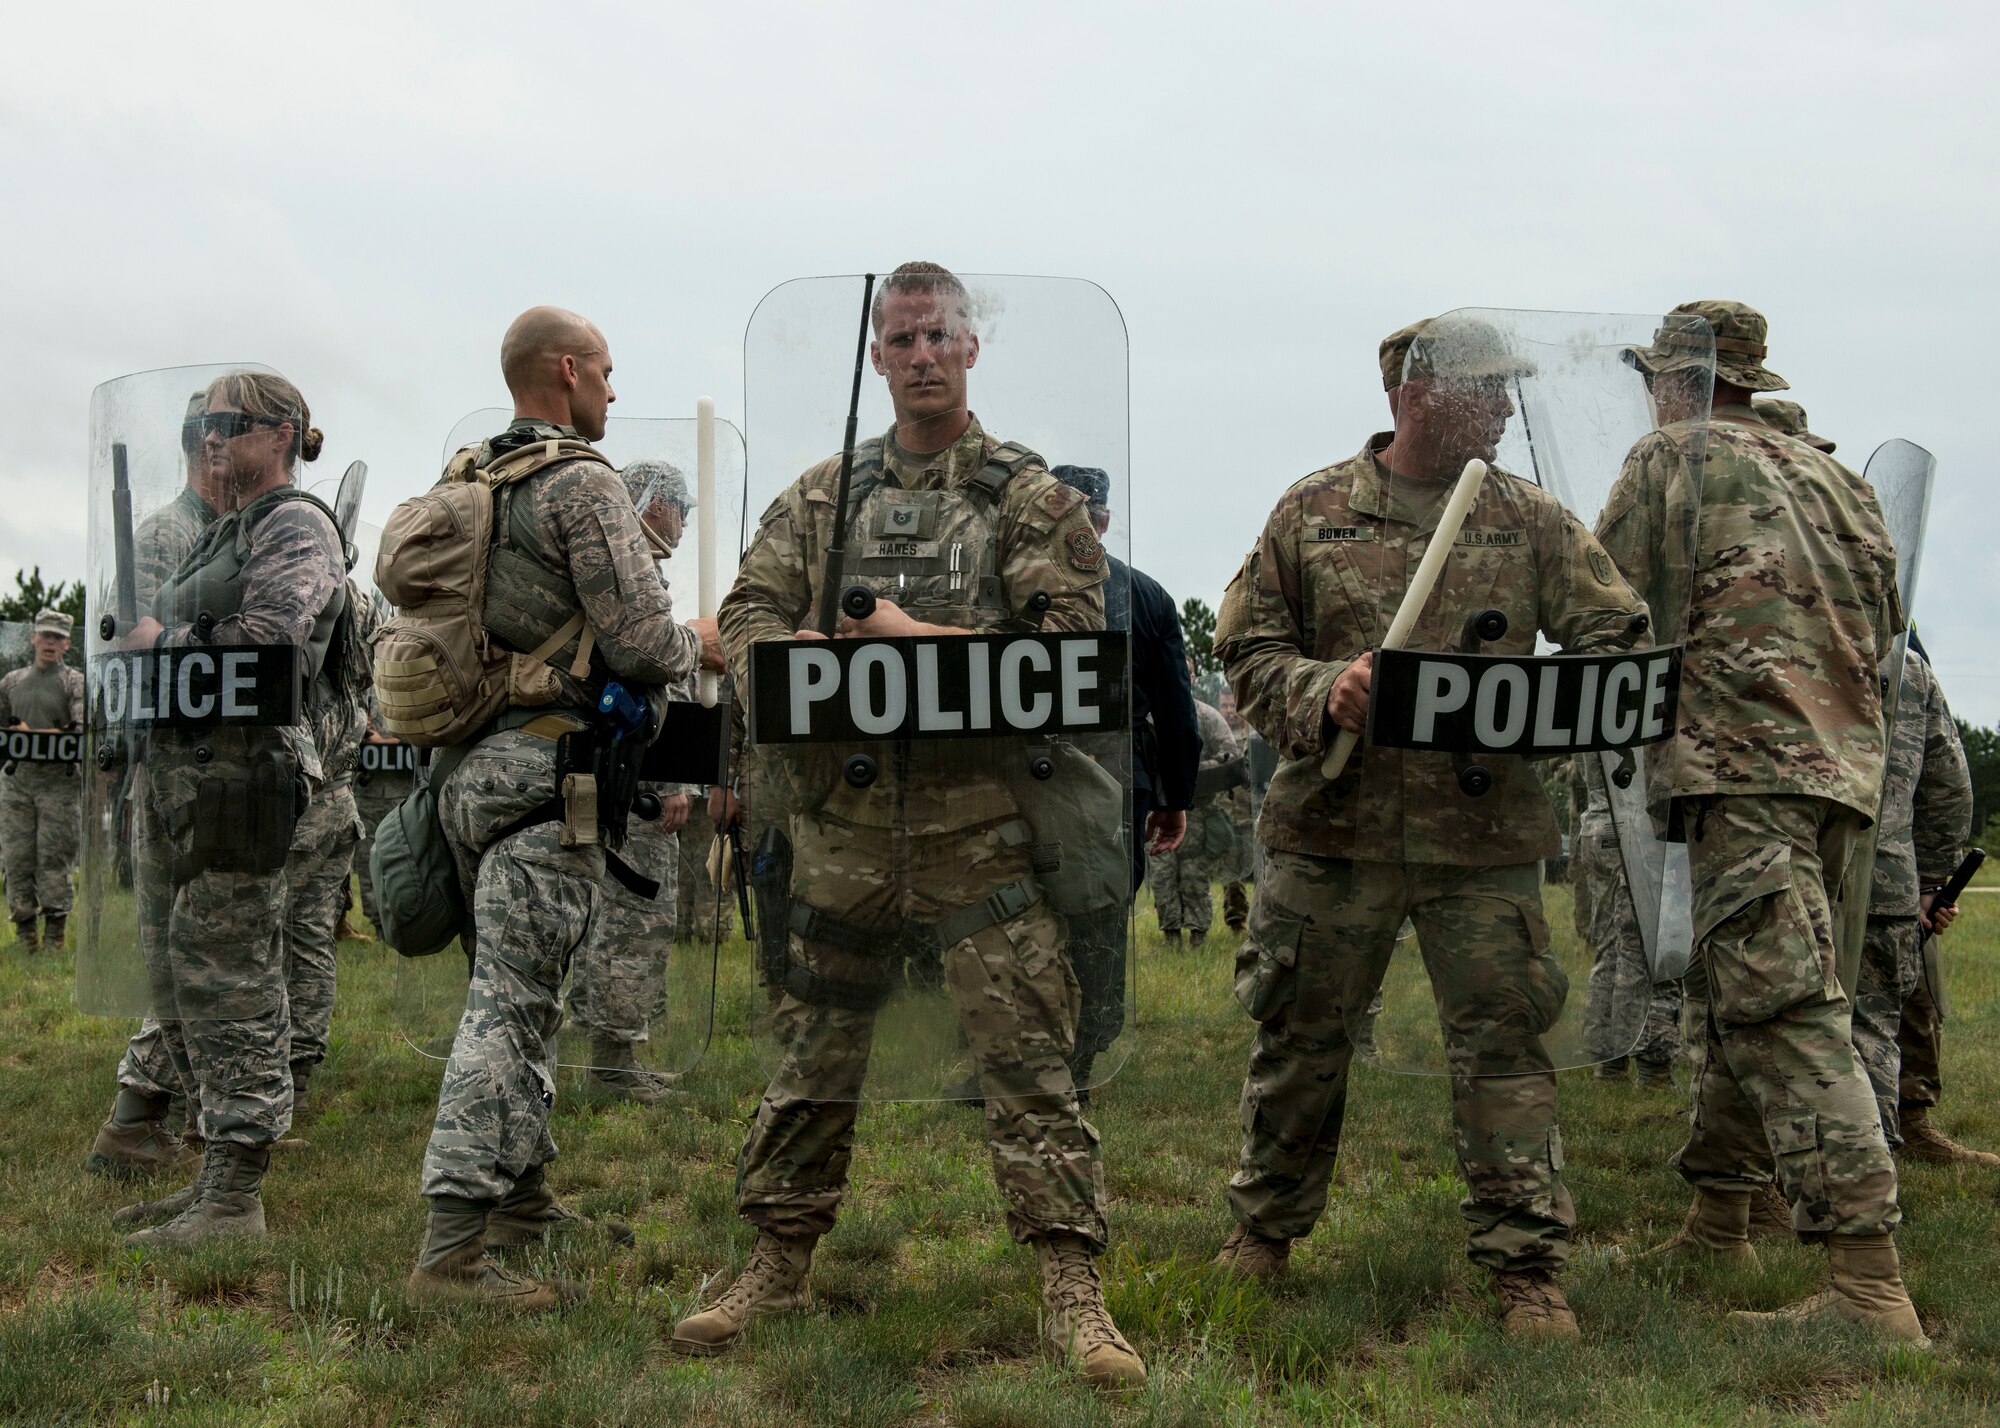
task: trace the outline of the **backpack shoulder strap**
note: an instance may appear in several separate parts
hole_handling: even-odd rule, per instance
[[[1024,469],[1045,464],[1034,450],[1008,440],[996,447],[979,471],[967,479],[967,487],[977,493],[989,505],[997,505],[1003,497],[1006,485]]]
[[[477,469],[477,476],[493,488],[525,480],[554,465],[577,460],[590,460],[611,468],[612,463],[590,443],[568,438],[559,438],[535,443],[508,453],[490,466]]]

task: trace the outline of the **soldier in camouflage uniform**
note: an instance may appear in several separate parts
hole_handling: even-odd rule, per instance
[[[666,1014],[666,965],[673,941],[680,836],[693,802],[689,789],[679,785],[644,783],[641,791],[659,800],[659,815],[641,819],[635,810],[621,855],[637,872],[660,885],[656,899],[644,900],[614,878],[606,878],[589,935],[572,962],[568,1016],[590,1035],[589,1076],[594,1089],[648,1106],[668,1099],[673,1078],[640,1068],[634,1046],[648,1039],[650,1023]],[[681,471],[662,460],[629,461],[620,474],[643,523],[669,559],[679,543],[692,502]],[[669,693],[681,701],[695,697],[692,680],[677,682]]]
[[[1681,991],[1677,984],[1653,982],[1612,815],[1601,760],[1592,753],[1573,759],[1572,792],[1577,812],[1569,869],[1573,889],[1576,933],[1593,952],[1584,1030],[1586,1051],[1600,1059],[1594,1073],[1598,1079],[1624,1080],[1629,1058],[1637,1061],[1637,1084],[1652,1089],[1672,1088],[1671,1063],[1680,1046]],[[1634,1028],[1635,1014],[1643,1018],[1643,1028]]]
[[[1379,991],[1401,924],[1413,919],[1457,1071],[1451,1084],[1470,1258],[1491,1272],[1506,1332],[1574,1337],[1575,1321],[1553,1277],[1568,1257],[1575,1212],[1563,1180],[1555,1078],[1537,1029],[1552,1020],[1567,988],[1542,915],[1539,862],[1561,846],[1548,798],[1526,759],[1495,757],[1492,790],[1476,801],[1460,792],[1450,756],[1367,746],[1331,784],[1320,766],[1340,727],[1360,732],[1366,716],[1372,653],[1401,603],[1415,555],[1466,460],[1485,457],[1512,407],[1499,378],[1521,364],[1495,350],[1495,375],[1472,381],[1442,373],[1424,322],[1385,338],[1378,356],[1397,430],[1372,436],[1357,455],[1300,479],[1282,498],[1224,597],[1214,642],[1243,710],[1282,760],[1261,808],[1262,871],[1237,965],[1236,996],[1258,1025],[1241,1098],[1242,1149],[1227,1195],[1238,1225],[1215,1261],[1234,1272],[1268,1278],[1285,1270],[1291,1245],[1320,1219],[1335,1168],[1355,1028]],[[1497,653],[1531,653],[1539,630],[1570,653],[1629,645],[1642,605],[1576,518],[1537,486],[1496,469],[1487,477],[1423,618],[1433,629],[1459,630],[1470,613],[1495,605],[1510,617]],[[1499,348],[1499,335],[1479,323],[1449,329],[1460,351]],[[1536,1015],[1504,1014],[1525,1002]]]
[[[1224,685],[1217,707],[1245,757],[1245,777],[1251,781],[1222,795],[1222,806],[1227,810],[1237,843],[1232,866],[1223,869],[1223,914],[1226,927],[1239,934],[1246,930],[1249,904],[1249,883],[1255,879],[1257,856],[1255,823],[1262,792],[1255,787],[1255,775],[1249,767],[1251,759],[1250,740],[1255,736],[1236,708],[1234,691]]]
[[[304,721],[281,728],[155,729],[135,778],[135,910],[157,1016],[180,1029],[166,1041],[183,1085],[198,1092],[204,1155],[200,1176],[179,1194],[132,1210],[139,1218],[172,1217],[126,1238],[128,1247],[185,1248],[219,1238],[261,1237],[265,1231],[260,1188],[272,1145],[290,1125],[291,1099],[283,933],[284,871],[262,839],[277,828],[289,843],[299,795],[323,777],[317,750]],[[344,552],[330,512],[292,483],[297,460],[315,460],[324,441],[297,389],[275,373],[230,372],[210,385],[200,425],[209,472],[221,482],[225,513],[203,530],[193,550],[157,590],[151,609],[123,639],[127,648],[292,644],[311,686],[344,622]],[[203,813],[220,800],[237,816],[214,827]]]
[[[175,1123],[194,1133],[200,1105],[181,1083],[171,1042],[178,1042],[179,1027],[148,1016],[130,1040],[115,1072],[119,1092],[87,1155],[86,1168],[93,1173],[119,1179],[160,1174],[175,1166],[184,1148]],[[149,610],[160,587],[190,553],[226,498],[221,476],[211,471],[204,455],[200,420],[206,408],[206,392],[193,392],[185,410],[181,441],[187,480],[177,498],[140,521],[134,537],[136,609]],[[131,817],[131,804],[126,802],[119,816]]]
[[[355,802],[361,830],[354,853],[353,868],[359,882],[362,910],[371,927],[379,933],[379,916],[369,869],[376,828],[387,814],[412,793],[414,784],[409,773],[362,769],[357,771],[354,786]],[[382,719],[371,689],[370,695],[363,705],[366,732],[364,742],[394,748],[397,742],[381,735]]]
[[[1198,796],[1188,814],[1186,835],[1175,849],[1149,855],[1147,878],[1153,892],[1156,915],[1166,946],[1178,947],[1185,931],[1190,946],[1202,946],[1213,920],[1215,881],[1236,871],[1235,810],[1227,798],[1230,791]],[[1240,757],[1240,749],[1223,716],[1214,706],[1197,698],[1195,706],[1201,742],[1200,772],[1210,771]]]
[[[1066,1059],[1078,1029],[1079,985],[1064,953],[1066,927],[1043,900],[1025,848],[1006,835],[1022,816],[1004,781],[988,766],[930,745],[863,794],[840,783],[793,814],[793,934],[775,1022],[787,1032],[783,1066],[764,1096],[740,1160],[737,1207],[759,1232],[748,1267],[712,1306],[677,1325],[672,1344],[685,1353],[717,1353],[735,1343],[750,1317],[802,1304],[814,1245],[831,1228],[843,1196],[876,1013],[864,998],[826,995],[822,985],[877,986],[893,959],[882,954],[914,924],[935,929],[945,982],[958,1008],[984,1093],[989,1147],[1014,1239],[1036,1247],[1051,1340],[1095,1382],[1142,1383],[1145,1369],[1105,1309],[1096,1263],[1108,1240],[1097,1134],[1083,1119]],[[975,578],[944,582],[942,559],[910,568],[907,598],[933,625],[884,598],[866,621],[842,623],[842,633],[880,637],[1007,628],[1038,591],[1048,599],[1040,627],[1048,632],[1103,628],[1105,559],[1080,492],[1057,481],[1035,455],[1010,456],[966,406],[967,371],[979,352],[962,283],[936,264],[910,264],[885,279],[873,310],[875,370],[887,378],[897,425],[856,451],[854,531],[874,531],[901,493],[939,493],[935,547],[963,549]],[[794,638],[817,610],[842,458],[813,466],[766,510],[719,618],[740,686],[754,643]],[[892,562],[876,593],[905,588]],[[865,581],[872,561],[860,559],[848,573]]]
[[[1750,1200],[1768,1177],[1771,1157],[1800,1235],[1829,1243],[1833,1288],[1779,1314],[1839,1316],[1908,1342],[1926,1342],[1902,1280],[1892,1233],[1899,1219],[1895,1171],[1867,1075],[1850,1040],[1850,1005],[1837,977],[1833,911],[1857,836],[1878,811],[1885,751],[1879,668],[1902,624],[1892,546],[1873,492],[1828,455],[1768,424],[1751,406],[1752,395],[1787,385],[1763,365],[1767,322],[1743,304],[1707,301],[1675,309],[1705,319],[1714,335],[1713,418],[1705,423],[1707,354],[1668,330],[1629,358],[1647,376],[1664,425],[1633,448],[1599,525],[1607,550],[1651,601],[1660,628],[1689,630],[1680,697],[1680,732],[1655,764],[1654,799],[1671,798],[1670,834],[1688,841],[1695,943],[1688,995],[1706,998],[1690,1135],[1673,1163],[1698,1192],[1695,1212],[1671,1247],[1749,1263]]]
[[[483,1302],[525,1311],[554,1308],[568,1287],[545,1285],[500,1265],[487,1251],[538,1240],[575,1217],[555,1201],[544,1176],[557,1151],[548,1131],[563,980],[598,911],[607,865],[602,844],[563,845],[560,822],[532,820],[556,798],[556,737],[583,729],[605,683],[613,677],[657,705],[667,685],[722,662],[711,621],[676,622],[652,544],[617,473],[607,462],[580,454],[497,489],[494,510],[496,541],[483,617],[487,631],[516,630],[511,647],[531,649],[580,612],[594,638],[587,679],[569,674],[580,648],[578,636],[548,657],[558,696],[547,708],[507,710],[493,732],[441,752],[431,768],[439,814],[476,926],[471,982],[441,1088],[420,1184],[431,1207],[426,1238],[405,1290],[415,1303]],[[595,441],[604,435],[612,364],[603,333],[575,313],[541,306],[519,316],[502,341],[502,371],[514,400],[515,421],[470,455],[481,469],[519,448],[560,439]],[[511,552],[506,585],[495,583],[502,541]]]
[[[76,859],[81,827],[81,782],[76,764],[24,763],[9,768],[0,784],[0,847],[4,847],[5,882],[17,940],[27,951],[38,947],[37,916],[43,920],[43,935],[50,946],[61,949],[73,896],[71,872]],[[63,661],[70,646],[71,616],[48,608],[35,616],[32,637],[34,661],[0,678],[0,727],[65,732],[82,728],[85,683],[81,671]]]

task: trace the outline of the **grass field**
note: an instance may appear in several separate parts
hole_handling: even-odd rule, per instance
[[[81,1170],[129,1024],[78,1016],[71,1004],[69,960],[0,946],[0,1421],[195,1424],[963,1424],[967,1425],[1396,1423],[1965,1424],[2000,1417],[2000,1176],[1917,1166],[1903,1177],[1905,1269],[1937,1351],[1922,1356],[1830,1330],[1731,1334],[1726,1309],[1775,1306],[1819,1285],[1824,1257],[1800,1246],[1765,1247],[1757,1276],[1662,1275],[1627,1258],[1672,1230],[1689,1196],[1664,1162],[1681,1137],[1681,1098],[1563,1075],[1564,1142],[1581,1225],[1566,1288],[1584,1329],[1580,1346],[1506,1343],[1495,1330],[1481,1275],[1465,1264],[1443,1083],[1356,1067],[1338,1187],[1330,1211],[1277,1289],[1242,1285],[1204,1267],[1231,1224],[1221,1197],[1237,1146],[1236,1101],[1250,1026],[1229,995],[1234,937],[1219,928],[1205,949],[1167,953],[1143,914],[1140,1048],[1091,1113],[1104,1138],[1116,1246],[1105,1267],[1113,1312],[1149,1362],[1152,1384],[1124,1400],[1097,1396],[1039,1354],[1033,1260],[1006,1238],[976,1114],[953,1106],[891,1105],[864,1111],[848,1210],[815,1264],[816,1312],[760,1323],[735,1357],[685,1362],[664,1349],[665,1332],[714,1275],[734,1273],[752,1238],[732,1212],[733,1161],[762,1084],[747,1031],[746,948],[734,944],[713,1044],[679,1105],[648,1109],[592,1103],[567,1082],[556,1109],[554,1186],[577,1209],[632,1218],[639,1244],[622,1250],[591,1231],[554,1254],[592,1289],[588,1303],[543,1320],[412,1311],[401,1292],[423,1224],[415,1183],[440,1071],[393,1031],[394,954],[379,946],[343,945],[334,1043],[304,1147],[278,1152],[265,1188],[271,1239],[162,1260],[126,1253],[107,1217],[132,1195]],[[2000,1146],[2000,896],[1972,896],[1948,943],[1956,1018],[1948,1033],[1944,1127],[1972,1143]]]

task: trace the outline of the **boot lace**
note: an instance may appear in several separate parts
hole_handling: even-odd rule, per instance
[[[783,1245],[773,1237],[760,1236],[750,1259],[742,1273],[717,1302],[714,1309],[741,1315],[773,1288],[786,1282],[792,1276],[792,1267]]]
[[[1096,1263],[1087,1246],[1080,1240],[1056,1241],[1051,1248],[1053,1267],[1050,1295],[1055,1307],[1068,1318],[1074,1340],[1083,1346],[1099,1342],[1123,1343],[1103,1297],[1101,1282]]]

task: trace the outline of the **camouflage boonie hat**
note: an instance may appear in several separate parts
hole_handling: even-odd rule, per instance
[[[1836,443],[1809,430],[1806,412],[1799,403],[1777,398],[1765,397],[1753,401],[1752,408],[1758,415],[1784,434],[1794,437],[1827,454],[1832,454],[1836,449]]]
[[[1444,375],[1460,381],[1483,378],[1520,378],[1534,375],[1538,368],[1533,361],[1516,351],[1500,328],[1481,318],[1460,314],[1447,314],[1421,325],[1410,343],[1405,366],[1405,377]]]
[[[1382,340],[1378,350],[1378,358],[1385,391],[1394,389],[1403,382],[1406,356],[1413,340],[1432,319],[1424,319],[1402,328]]]
[[[50,608],[44,608],[36,613],[33,624],[33,634],[51,634],[66,638],[71,637],[73,625],[72,617],[66,613]]]
[[[1716,379],[1757,393],[1787,389],[1790,383],[1763,366],[1769,324],[1761,313],[1742,303],[1704,299],[1675,307],[1654,337],[1652,346],[1626,349],[1625,358],[1630,364],[1649,375],[1692,366],[1706,366],[1711,348]],[[1706,333],[1691,318],[1706,322]]]
[[[664,500],[679,506],[684,513],[695,507],[684,473],[670,462],[652,459],[629,461],[620,473],[636,510],[642,513],[656,500]]]
[[[1082,493],[1090,506],[1109,508],[1110,480],[1107,472],[1101,469],[1069,465],[1051,467],[1051,474],[1064,484]]]

